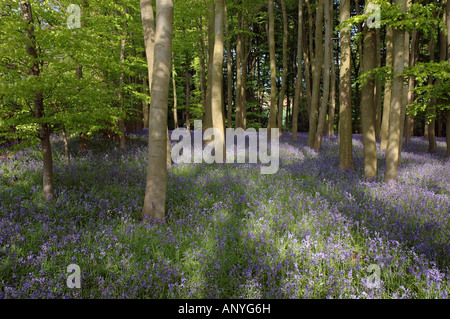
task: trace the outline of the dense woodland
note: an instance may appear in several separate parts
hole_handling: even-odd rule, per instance
[[[348,192],[342,193],[348,204],[361,183],[375,184],[379,193],[388,185],[405,182],[401,167],[416,160],[405,152],[420,150],[424,165],[439,165],[436,172],[439,198],[430,205],[445,226],[420,225],[433,228],[429,234],[433,249],[420,246],[419,251],[447,270],[450,255],[447,176],[449,172],[450,141],[450,3],[445,0],[144,0],[19,1],[0,0],[0,165],[11,165],[3,169],[3,201],[7,202],[8,186],[33,187],[13,180],[14,159],[30,150],[38,150],[33,160],[40,169],[32,179],[40,190],[35,200],[43,205],[58,206],[65,187],[82,157],[101,150],[100,143],[111,143],[105,156],[115,157],[122,153],[144,161],[138,183],[142,195],[131,204],[141,217],[153,226],[153,218],[168,221],[165,232],[172,227],[174,189],[176,179],[181,184],[170,157],[170,132],[178,127],[194,130],[194,120],[202,120],[203,131],[213,127],[222,132],[213,139],[216,151],[224,145],[225,128],[278,128],[280,133],[282,161],[289,162],[296,152],[290,147],[303,147],[302,159],[334,158],[322,166],[308,166],[309,172],[335,171],[336,176],[352,176],[350,184],[335,184]],[[420,295],[421,288],[407,288],[406,297],[431,296],[433,288],[440,297],[448,297],[448,275],[444,274],[445,290],[427,285],[427,294]],[[361,206],[367,200],[368,210],[382,214],[387,208],[367,199],[370,187],[360,199]],[[399,237],[413,247],[426,237]],[[243,294],[248,297],[289,296],[265,290],[262,295]],[[307,175],[296,171],[294,178],[306,178],[298,184],[308,190]],[[217,296],[209,292],[183,294],[179,291],[174,296]],[[102,171],[100,162],[93,158],[89,171]],[[339,193],[327,192],[328,200],[339,202]],[[283,180],[277,190],[289,189],[290,178]],[[400,284],[391,287],[379,296],[391,296]],[[232,209],[246,210],[237,196]],[[354,220],[357,208],[344,206]],[[183,215],[197,210],[186,203]],[[225,288],[218,296],[237,296],[230,292]],[[388,231],[402,233],[406,224]],[[284,194],[285,205],[295,205]],[[310,295],[326,297],[325,291],[315,295],[311,289]],[[234,264],[227,268],[227,272],[237,271]],[[179,195],[188,202],[196,196],[184,196]],[[129,171],[130,181],[138,176]],[[160,287],[170,287],[169,280]]]

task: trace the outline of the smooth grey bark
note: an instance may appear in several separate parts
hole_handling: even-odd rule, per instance
[[[215,9],[214,30],[215,32],[214,51],[212,75],[212,87],[211,91],[212,97],[211,96],[212,121],[213,127],[218,130],[218,136],[214,135],[214,144],[216,159],[219,162],[225,158],[225,133],[223,107],[223,65],[224,43],[224,35],[223,31],[224,17],[224,0],[215,0],[216,7]],[[220,154],[220,153],[222,153],[222,159]]]
[[[370,75],[363,86],[361,92],[361,127],[363,139],[364,157],[364,171],[365,179],[369,181],[376,181],[377,177],[377,153],[375,128],[374,81],[374,76]],[[376,46],[376,33],[375,29],[366,27],[365,25],[365,30],[363,54],[363,66],[364,72],[369,72],[376,68],[376,54],[375,50]]]
[[[211,4],[208,9],[209,20],[208,23],[208,47],[207,78],[206,97],[205,108],[203,116],[203,129],[205,130],[213,126],[212,121],[211,98],[212,96],[211,90],[212,86],[212,70],[213,66],[214,44],[214,4]]]
[[[323,72],[323,88],[321,104],[319,114],[317,129],[314,140],[313,148],[317,151],[319,151],[321,146],[322,137],[325,131],[326,123],[327,110],[327,106],[329,98],[330,86],[330,71],[332,60],[331,61],[332,45],[331,35],[332,33],[332,25],[330,7],[329,9],[331,3],[330,0],[324,0],[325,35],[325,47],[324,51]],[[317,53],[316,56],[320,56]]]
[[[394,77],[392,86],[391,101],[389,119],[389,125],[388,140],[386,154],[386,164],[385,181],[388,183],[396,181],[398,176],[399,157],[401,133],[400,129],[403,86],[402,78],[397,76],[403,72],[404,68],[405,35],[405,30],[397,29],[393,31],[393,75]],[[405,11],[406,7],[405,1],[399,0],[395,0],[395,3],[400,7],[402,11]]]
[[[387,144],[389,132],[389,118],[391,101],[392,85],[392,80],[387,80],[385,85],[384,94],[383,109],[383,113],[380,132],[380,149],[384,151],[387,147]],[[386,66],[391,67],[393,66],[393,29],[387,26],[386,31]]]
[[[170,80],[172,47],[173,17],[173,0],[157,0],[156,5],[156,25],[154,55],[154,67],[152,77],[153,78],[151,91],[152,97],[150,110],[148,164],[144,205],[141,216],[143,220],[154,219],[164,220],[165,216],[166,188],[167,182],[167,164],[168,150],[167,152],[168,130],[167,122],[168,114],[168,96]]]
[[[298,109],[301,102],[302,96],[302,72],[303,41],[303,0],[299,0],[298,7],[298,24],[297,47],[297,76],[295,89],[294,100],[292,108],[292,139],[297,141],[298,135]]]
[[[275,48],[274,25],[274,0],[268,0],[268,39],[269,45],[270,67],[271,90],[270,97],[270,107],[268,129],[269,134],[272,128],[276,128],[277,114],[277,102],[276,71]]]
[[[352,140],[352,125],[351,102],[351,51],[350,28],[346,27],[340,30],[341,61],[340,70],[340,79],[339,102],[340,106],[339,115],[339,156],[340,168],[343,170],[349,170],[353,169]],[[350,19],[350,0],[340,0],[340,24]]]
[[[173,110],[174,124],[175,128],[178,128],[178,123],[177,104],[177,93],[176,89],[175,70],[175,65],[174,56],[172,52],[172,77],[173,95],[173,101],[174,99],[173,106]]]
[[[232,128],[232,108],[233,102],[232,104],[233,96],[232,63],[231,40],[230,42],[229,28],[228,19],[227,4],[226,0],[224,2],[224,9],[225,31],[226,42],[227,62],[227,122],[227,128]]]
[[[314,149],[315,139],[317,129],[318,107],[319,103],[320,81],[321,77],[323,61],[323,38],[322,29],[324,10],[324,0],[319,0],[317,7],[316,20],[316,24],[315,37],[316,41],[315,52],[315,58],[313,70],[312,87],[312,96],[310,112],[309,117],[309,127],[308,140],[307,145]]]
[[[280,137],[282,132],[283,115],[284,107],[284,102],[286,94],[288,66],[287,55],[287,44],[289,34],[288,33],[288,20],[286,8],[286,4],[285,0],[281,0],[282,11],[283,21],[283,42],[282,47],[283,51],[282,56],[283,54],[283,70],[281,83],[281,87],[278,104],[278,117],[277,121],[280,132]]]

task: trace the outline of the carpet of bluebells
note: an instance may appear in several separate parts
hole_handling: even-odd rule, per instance
[[[448,298],[450,292],[450,161],[444,159],[445,139],[438,138],[438,153],[427,154],[427,140],[414,136],[409,145],[404,146],[398,183],[384,185],[385,153],[378,151],[379,183],[364,183],[361,135],[353,135],[355,171],[342,173],[338,168],[338,138],[324,138],[320,155],[306,146],[307,134],[299,134],[298,142],[292,142],[290,134],[285,133],[280,141],[280,167],[277,174],[260,175],[260,164],[177,164],[168,171],[167,215],[165,224],[155,221],[142,223],[139,217],[143,205],[147,160],[147,133],[143,131],[131,135],[126,150],[120,150],[115,142],[101,138],[91,138],[88,152],[79,152],[77,138],[70,139],[72,162],[66,165],[62,141],[53,136],[55,199],[47,204],[43,199],[41,155],[38,148],[30,148],[0,159],[0,298]],[[68,264],[78,264],[81,271],[81,289],[67,287]],[[380,281],[373,285],[375,275],[367,270],[372,263],[379,267]]]

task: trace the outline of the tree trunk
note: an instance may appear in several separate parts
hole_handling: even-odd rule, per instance
[[[387,145],[389,130],[389,118],[391,101],[392,85],[392,80],[387,80],[385,85],[384,94],[384,98],[383,113],[380,134],[380,149],[384,151],[387,147]],[[393,66],[393,32],[392,28],[388,27],[386,29],[386,66],[391,67]]]
[[[289,36],[288,31],[288,20],[286,9],[286,4],[285,0],[281,0],[283,20],[283,68],[281,88],[279,97],[278,108],[278,125],[280,132],[280,136],[282,133],[283,124],[282,126],[283,120],[284,102],[286,94],[288,66],[287,55],[287,41]]]
[[[437,148],[436,136],[435,131],[435,124],[436,112],[435,107],[436,103],[436,99],[433,98],[429,100],[428,107],[428,114],[430,115],[431,119],[430,123],[429,123],[427,128],[429,145],[428,146],[428,152],[432,153],[436,152]],[[430,38],[429,46],[430,62],[434,62],[434,54],[435,48],[434,37]],[[428,85],[434,85],[434,80],[433,76],[429,76],[428,81]]]
[[[372,75],[367,78],[367,81],[362,88],[361,93],[361,127],[363,139],[364,155],[364,171],[365,179],[369,181],[376,181],[377,177],[377,153],[375,128],[374,85],[374,76]],[[375,29],[366,27],[365,25],[365,30],[363,56],[363,68],[364,72],[368,72],[376,68],[376,33]]]
[[[39,138],[41,142],[41,147],[43,154],[43,190],[45,200],[50,200],[54,198],[53,183],[53,166],[50,136],[50,129],[48,125],[40,123],[39,126]],[[22,20],[27,21],[26,34],[29,41],[26,45],[26,51],[27,53],[33,61],[31,69],[31,74],[36,77],[40,77],[40,70],[38,58],[36,40],[34,30],[31,4],[27,2],[21,1],[20,5]],[[37,90],[34,94],[33,104],[34,106],[34,116],[38,122],[43,117],[44,111],[44,105],[43,94]]]
[[[173,101],[174,99],[173,105],[173,109],[174,125],[175,129],[179,127],[178,123],[177,104],[177,93],[176,89],[175,70],[175,65],[174,56],[172,52],[172,75],[173,93]]]
[[[268,132],[270,133],[272,128],[276,128],[277,114],[277,96],[276,73],[275,41],[274,32],[274,0],[268,0],[268,39],[269,45],[270,67],[271,90],[270,97],[270,108],[268,128]]]
[[[315,52],[315,58],[313,70],[312,96],[311,107],[309,117],[309,130],[307,146],[314,148],[316,132],[317,132],[317,123],[319,99],[320,87],[320,82],[323,60],[323,38],[322,29],[324,10],[324,0],[319,0],[317,7],[315,37],[316,41]]]
[[[218,163],[222,162],[225,155],[225,130],[224,125],[223,102],[223,66],[224,36],[223,32],[224,14],[224,0],[216,0],[215,17],[214,22],[215,30],[214,53],[212,75],[212,89],[211,91],[212,97],[211,101],[212,105],[212,123],[214,128],[219,130],[218,131],[219,136],[215,135],[214,138],[215,158]]]
[[[418,58],[418,34],[419,34],[418,30],[414,30],[412,38],[411,43],[410,66],[414,66],[417,62]],[[408,89],[407,104],[413,104],[415,97],[413,90],[415,85],[415,80],[414,76],[410,76],[408,80]],[[410,140],[412,123],[413,123],[413,116],[408,114],[406,117],[405,126],[405,145],[409,144]]]
[[[173,0],[157,0],[157,10],[154,55],[154,70],[152,76],[154,80],[151,87],[152,97],[150,111],[148,168],[144,201],[144,205],[142,213],[142,220],[154,218],[162,220],[165,218],[166,187],[167,183],[167,135],[168,95],[170,79],[172,44],[173,16]]]
[[[119,82],[119,110],[121,114],[121,118],[119,120],[120,143],[120,149],[124,149],[126,145],[125,120],[124,119],[125,115],[124,104],[124,95],[123,90],[125,73],[123,71],[120,73]],[[126,39],[125,37],[121,40],[120,59],[120,64],[123,64],[125,61],[125,51]]]
[[[332,35],[332,21],[330,9],[331,0],[325,0],[323,6],[324,4],[325,26],[325,46],[323,66],[324,70],[323,75],[323,90],[318,122],[317,131],[315,135],[314,144],[313,146],[316,151],[319,151],[321,146],[322,137],[324,133],[326,125],[327,106],[329,98],[330,84],[330,67],[332,62],[331,58],[332,46],[331,33]],[[317,58],[320,54],[316,54]]]
[[[232,103],[233,97],[232,99],[233,93],[232,68],[231,59],[232,61],[231,43],[229,33],[227,6],[226,0],[224,2],[224,11],[225,29],[227,60],[227,128],[232,128]]]
[[[388,140],[386,154],[386,164],[385,181],[389,183],[397,180],[398,174],[399,155],[400,147],[400,140],[402,137],[400,133],[402,98],[403,85],[402,80],[398,75],[402,73],[404,69],[405,32],[405,30],[397,29],[393,31],[393,75],[394,77],[392,86],[391,101],[389,119],[389,123]],[[401,0],[395,0],[395,4],[399,5],[402,11],[405,11],[405,2]]]
[[[352,121],[351,98],[351,51],[350,28],[346,27],[340,30],[340,37],[341,53],[339,97],[340,108],[339,113],[339,156],[340,168],[343,170],[349,170],[353,169],[352,142]],[[350,19],[350,0],[340,0],[340,24]]]
[[[328,133],[326,134],[331,137],[335,135],[334,124],[335,119],[336,101],[336,76],[335,65],[333,56],[333,52],[331,52],[332,55],[331,60],[332,58],[331,67],[331,71],[330,86],[331,84],[330,93],[330,105],[329,110],[328,129]]]
[[[375,131],[376,139],[380,139],[381,121],[382,110],[381,87],[381,80],[377,79],[375,83],[374,90],[375,90],[374,94],[375,120]],[[376,66],[377,68],[381,67],[381,52],[380,45],[381,47],[380,40],[380,30],[379,27],[376,31],[376,49],[375,47],[376,55]]]
[[[140,0],[141,16],[143,26],[144,42],[148,68],[148,78],[150,94],[151,94],[153,67],[154,62],[153,62],[155,39],[155,26],[153,8],[153,0]],[[149,105],[145,101],[143,105],[144,123],[144,128],[149,128]],[[145,77],[144,79],[144,85],[146,85]]]
[[[62,131],[62,134],[64,147],[66,162],[66,164],[70,164],[70,153],[69,149],[68,140],[66,129],[65,126]]]
[[[186,52],[185,57],[185,83],[186,81],[185,88],[185,92],[186,98],[185,103],[186,103],[185,107],[186,121],[186,126],[189,131],[191,126],[190,123],[190,85],[191,87],[190,80],[190,74],[189,69],[190,63],[189,58],[189,54],[190,53]]]
[[[297,76],[295,90],[294,98],[294,102],[292,108],[292,139],[297,141],[298,135],[298,109],[301,102],[302,96],[302,67],[303,45],[303,0],[299,0],[298,9],[298,26],[297,49]]]
[[[205,109],[203,117],[203,129],[205,130],[213,126],[212,119],[211,101],[212,93],[211,95],[212,81],[212,75],[214,48],[214,4],[210,4],[208,11],[209,16],[208,29],[208,56],[207,79],[206,98]]]

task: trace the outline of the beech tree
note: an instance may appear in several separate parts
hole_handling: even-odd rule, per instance
[[[148,167],[143,211],[141,216],[143,220],[154,218],[162,220],[165,216],[166,189],[167,181],[167,142],[168,136],[167,131],[168,101],[171,67],[172,39],[173,25],[173,0],[156,0],[156,22],[153,70],[152,77],[152,86],[150,90],[152,95],[149,119],[149,136]]]

